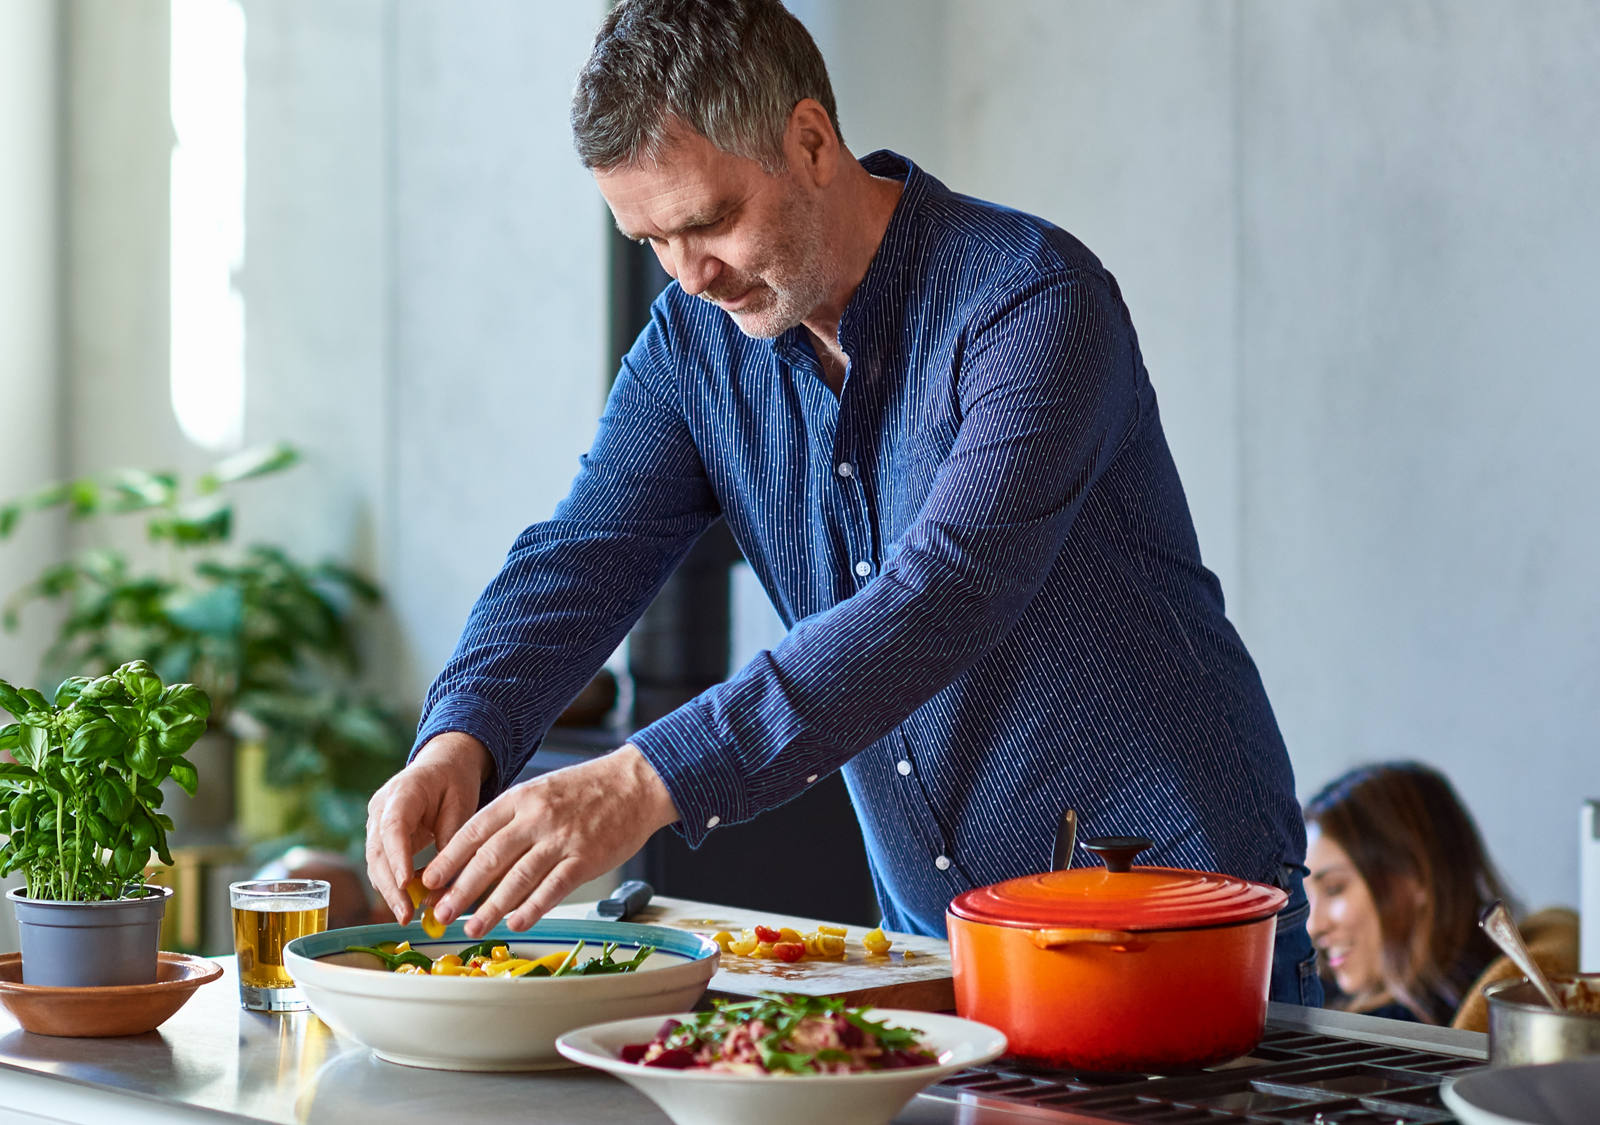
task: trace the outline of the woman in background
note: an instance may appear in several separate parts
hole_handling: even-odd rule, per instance
[[[1325,978],[1332,977],[1328,1006],[1385,1017],[1448,1025],[1499,952],[1476,924],[1483,906],[1507,896],[1474,824],[1448,780],[1429,766],[1403,761],[1362,766],[1338,777],[1307,803],[1309,932],[1321,955]]]

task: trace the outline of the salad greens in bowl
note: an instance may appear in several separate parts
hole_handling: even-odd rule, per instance
[[[567,1058],[618,1076],[652,1099],[678,1125],[724,1125],[760,1120],[763,1125],[884,1125],[921,1089],[959,1070],[991,1060],[1005,1051],[1006,1036],[989,1026],[949,1015],[897,1009],[849,1008],[838,998],[766,995],[752,1001],[714,1001],[710,1011],[613,1021],[568,1032],[557,1040],[557,1049]]]
[[[297,938],[285,946],[284,965],[313,1012],[341,1034],[368,1045],[380,1059],[413,1066],[459,1070],[530,1070],[571,1065],[554,1049],[557,1036],[594,1020],[661,1015],[694,1005],[719,964],[720,951],[712,940],[677,929],[620,922],[547,918],[521,933],[500,925],[479,943],[467,938],[459,919],[438,938],[426,937],[417,925],[380,924],[336,929]]]

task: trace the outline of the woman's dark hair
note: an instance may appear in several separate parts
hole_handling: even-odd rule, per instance
[[[783,141],[794,106],[807,97],[823,105],[837,135],[839,129],[834,97],[822,57],[806,28],[776,0],[620,0],[604,19],[589,58],[578,76],[571,113],[575,147],[585,167],[605,169],[629,165],[658,154],[672,119],[680,120],[724,151],[759,161],[769,173],[784,168]]]
[[[1481,969],[1494,957],[1495,949],[1476,924],[1483,905],[1507,897],[1475,824],[1448,780],[1437,770],[1414,761],[1366,765],[1347,772],[1324,787],[1305,806],[1305,820],[1344,851],[1369,889],[1380,919],[1383,982],[1390,995],[1427,1023],[1447,1023]]]

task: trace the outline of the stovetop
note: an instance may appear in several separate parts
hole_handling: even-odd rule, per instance
[[[1457,1120],[1443,1105],[1439,1090],[1446,1079],[1484,1067],[1481,1037],[1345,1016],[1342,1023],[1325,1019],[1271,1020],[1261,1044],[1246,1058],[1195,1074],[1176,1076],[1074,1074],[1008,1058],[959,1073],[924,1092],[923,1098],[950,1103],[960,1112],[942,1119],[966,1122],[1029,1120],[1058,1125],[1107,1122],[1169,1125],[1442,1125]]]

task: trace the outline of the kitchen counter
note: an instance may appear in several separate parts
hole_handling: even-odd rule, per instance
[[[116,1039],[67,1039],[37,1036],[22,1031],[7,1011],[0,1011],[0,1124],[56,1122],[174,1123],[231,1121],[340,1124],[367,1119],[389,1125],[433,1125],[462,1119],[464,1109],[480,1125],[538,1120],[542,1125],[667,1125],[668,1119],[648,1100],[618,1079],[579,1069],[514,1074],[460,1073],[415,1069],[379,1061],[362,1045],[340,1037],[309,1012],[277,1017],[239,1009],[234,959],[218,958],[225,976],[198,990],[189,1003],[155,1033]],[[1273,1004],[1274,1022],[1479,1059],[1485,1055],[1485,1036]],[[973,1106],[925,1096],[917,1098],[896,1120],[904,1125],[1015,1123],[1039,1118],[999,1108]]]

